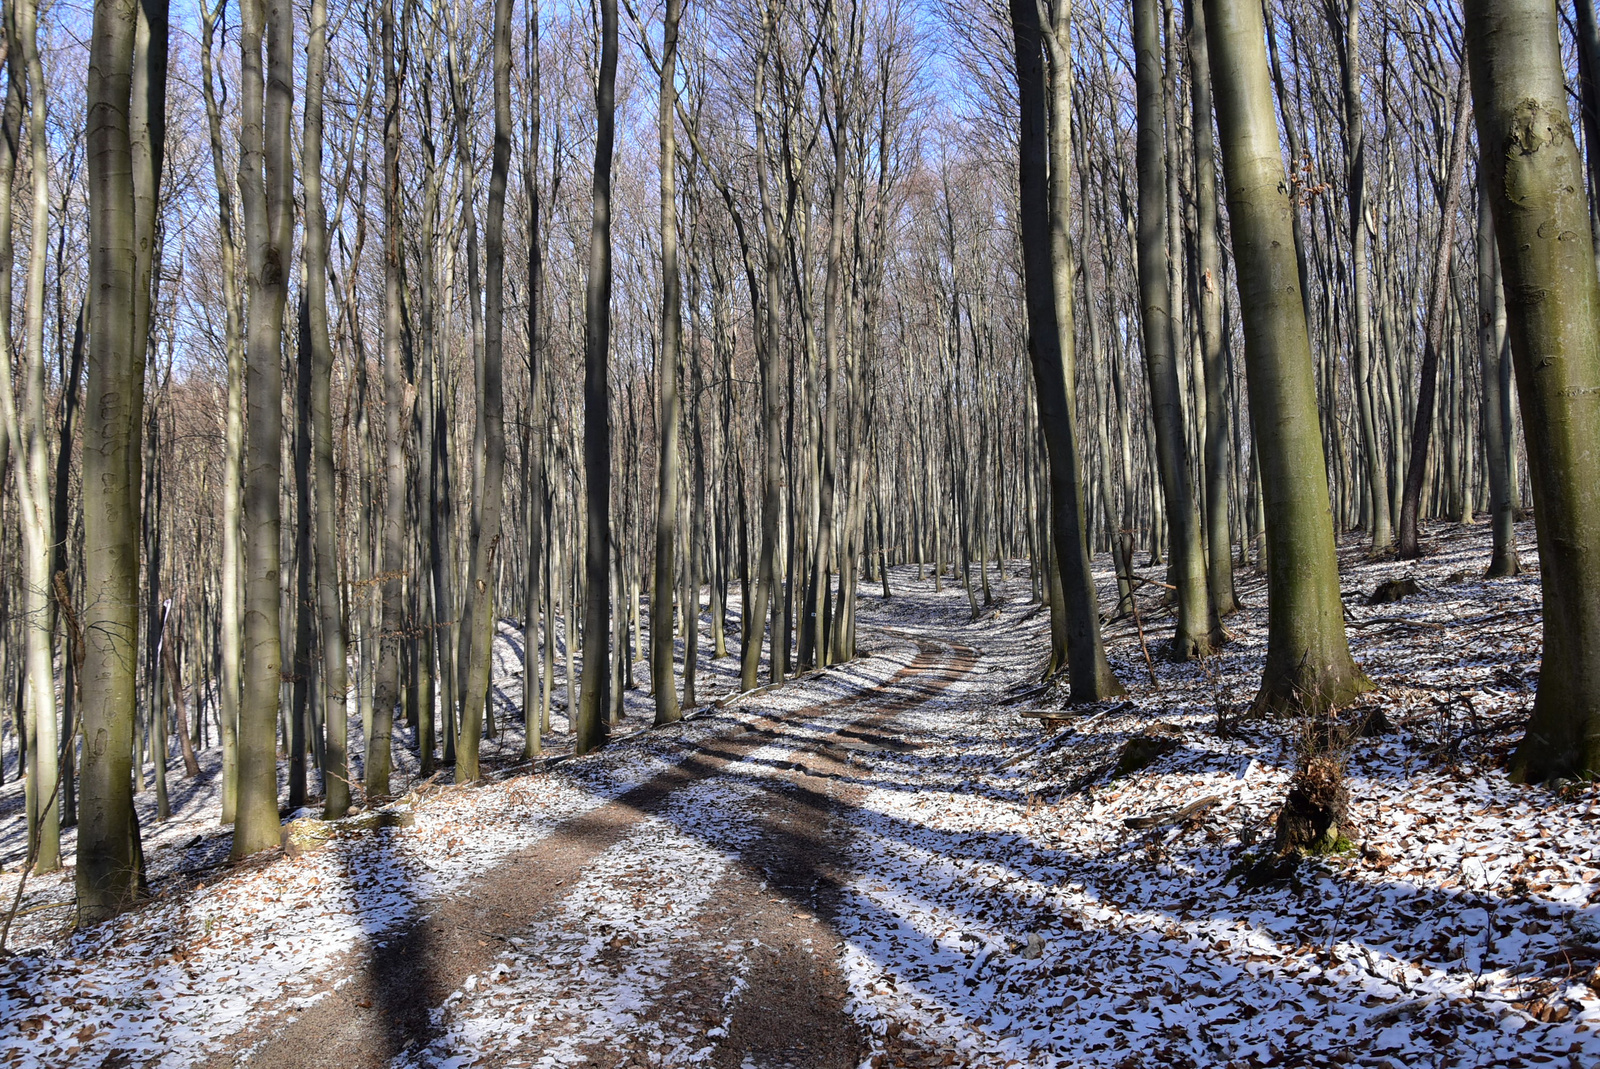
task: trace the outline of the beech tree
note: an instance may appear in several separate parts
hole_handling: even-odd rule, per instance
[[[1338,707],[1372,686],[1350,655],[1346,636],[1312,370],[1312,361],[1287,194],[1259,5],[1235,0],[1205,0],[1216,107],[1243,322],[1249,393],[1266,516],[1269,618],[1267,659],[1255,706],[1262,711],[1321,710]]]
[[[580,754],[602,746],[609,737],[611,596],[609,587],[611,560],[611,453],[607,365],[610,357],[612,280],[611,235],[612,168],[615,133],[615,86],[618,44],[617,0],[601,0],[601,54],[595,100],[599,122],[594,155],[588,279],[585,296],[585,353],[583,453],[587,531],[584,577],[586,584],[583,642],[583,673],[574,741]]]
[[[1038,409],[1049,458],[1050,530],[1061,594],[1051,611],[1059,617],[1067,648],[1052,650],[1052,669],[1065,657],[1073,701],[1094,702],[1124,692],[1108,665],[1100,635],[1098,606],[1089,567],[1080,499],[1082,483],[1069,369],[1073,365],[1064,350],[1071,342],[1070,294],[1057,289],[1070,278],[1070,265],[1053,262],[1063,250],[1052,248],[1051,188],[1046,186],[1046,174],[1063,200],[1070,189],[1069,136],[1050,140],[1046,126],[1046,100],[1042,50],[1044,38],[1038,7],[1027,0],[1013,0],[1011,9],[1021,120],[1019,141],[1020,233],[1023,246],[1029,353],[1038,400]],[[1071,110],[1063,94],[1054,100],[1057,119],[1064,123]],[[1065,35],[1066,19],[1053,32],[1058,40]],[[1066,206],[1057,204],[1057,220]]]
[[[293,24],[288,0],[245,0],[241,6],[241,105],[239,186],[245,244],[246,355],[248,447],[246,451],[244,513],[247,535],[244,599],[244,651],[239,726],[239,794],[232,853],[238,859],[274,845],[279,840],[276,734],[283,669],[280,630],[280,505],[282,418],[282,341],[287,284],[287,264],[292,243],[292,161],[290,143]]]
[[[1600,415],[1600,289],[1581,164],[1567,108],[1556,10],[1548,0],[1511,0],[1502,4],[1471,0],[1466,5],[1466,41],[1486,197],[1490,205],[1503,273],[1507,327],[1528,443],[1529,470],[1535,501],[1545,625],[1540,680],[1528,729],[1512,760],[1513,775],[1532,781],[1600,770],[1600,749],[1594,727],[1600,716],[1600,577],[1600,497],[1590,435]]]
[[[155,193],[150,180],[158,178],[165,132],[160,110],[148,106],[149,96],[163,97],[165,7],[124,0],[95,0],[88,83],[87,154],[90,204],[89,277],[96,299],[91,303],[87,387],[97,401],[86,408],[83,454],[84,571],[83,755],[76,877],[78,922],[93,923],[132,905],[144,888],[142,852],[132,794],[134,725],[136,714],[139,504],[134,492],[140,463],[138,435],[143,403],[143,352],[149,332],[147,276],[140,262],[154,223]],[[145,100],[135,101],[135,72],[144,70]]]

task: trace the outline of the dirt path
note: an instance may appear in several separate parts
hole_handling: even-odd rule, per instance
[[[918,637],[916,659],[879,686],[792,712],[764,716],[740,730],[692,744],[692,757],[556,830],[406,926],[376,934],[368,959],[345,976],[328,976],[321,997],[292,1022],[265,1035],[246,1035],[210,1065],[375,1067],[452,1065],[463,1051],[490,1052],[484,1065],[668,1065],[673,1054],[728,1067],[855,1067],[863,1050],[858,1027],[847,1015],[834,928],[848,833],[838,813],[858,789],[850,769],[860,750],[901,746],[884,728],[897,713],[929,700],[972,669],[976,650]]]

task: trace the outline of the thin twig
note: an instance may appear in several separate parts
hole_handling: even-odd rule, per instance
[[[10,931],[14,920],[19,914],[19,909],[29,875],[36,861],[44,822],[42,816],[50,811],[58,794],[61,781],[59,775],[45,804],[39,811],[42,817],[36,824],[30,836],[30,841],[24,865],[20,875],[18,887],[11,906],[0,929],[0,957],[5,954]]]
[[[1148,647],[1136,596],[1130,596],[1130,602],[1139,638],[1141,648],[1147,665],[1150,681],[1153,686],[1159,685],[1153,665],[1153,661]],[[1135,575],[1135,579],[1140,578]]]

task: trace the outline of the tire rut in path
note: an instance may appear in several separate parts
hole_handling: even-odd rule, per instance
[[[922,658],[945,652],[943,667],[923,673],[917,684],[897,688],[901,693],[871,708],[812,747],[806,761],[773,786],[758,840],[743,852],[743,859],[780,897],[744,894],[753,900],[744,917],[744,930],[763,944],[735,1006],[727,1037],[710,1059],[720,1069],[734,1069],[751,1064],[764,1069],[854,1069],[863,1060],[864,1034],[843,1008],[848,994],[837,949],[841,941],[836,925],[849,881],[849,826],[842,813],[864,790],[853,782],[852,759],[864,745],[897,750],[906,748],[891,736],[878,733],[900,713],[931,699],[969,672],[978,652],[966,646],[941,647],[919,639]]]
[[[850,706],[872,706],[851,728],[858,729],[928,700],[969,670],[975,651],[906,635],[919,645],[917,657],[880,685],[788,713],[760,715],[757,723],[686,747],[695,752],[689,758],[591,811],[558,825],[548,836],[508,857],[461,893],[419,906],[429,911],[404,924],[374,934],[370,955],[347,979],[329,978],[323,996],[286,1025],[247,1032],[205,1063],[212,1068],[240,1064],[248,1049],[248,1065],[268,1069],[338,1066],[342,1069],[380,1069],[400,1054],[426,1044],[437,1032],[430,1013],[470,977],[494,965],[504,942],[552,913],[594,857],[622,841],[637,823],[660,810],[674,791],[733,766],[764,746],[782,739],[792,722]],[[813,914],[803,919],[764,896],[743,894],[753,908],[741,910],[739,927],[785,934],[751,968],[721,1049],[744,1048],[763,1065],[856,1066],[860,1037],[843,1012],[844,985],[833,949],[838,940],[831,926],[842,887],[838,874],[844,844],[827,839],[833,796],[799,781],[843,774],[848,757],[832,753],[832,738],[796,742],[811,758],[789,790],[768,789],[774,803],[744,861]],[[784,1033],[813,1037],[798,1062]],[[806,937],[812,940],[808,953],[797,957]],[[801,876],[813,873],[808,893]],[[717,1065],[739,1065],[717,1057]]]

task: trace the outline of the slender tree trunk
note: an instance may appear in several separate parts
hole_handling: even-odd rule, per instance
[[[1219,243],[1215,148],[1212,121],[1213,113],[1208,44],[1202,0],[1187,0],[1194,156],[1199,331],[1204,383],[1204,476],[1207,570],[1212,607],[1218,617],[1226,617],[1238,609],[1233,582],[1229,494],[1230,470],[1227,390],[1228,340],[1223,321],[1223,296],[1226,285]]]
[[[404,522],[405,457],[402,434],[409,421],[402,418],[406,402],[402,347],[402,261],[404,236],[399,171],[402,78],[397,50],[394,0],[385,0],[379,17],[385,93],[383,136],[384,270],[383,343],[385,483],[381,541],[382,561],[378,587],[381,599],[371,723],[365,739],[364,788],[368,799],[387,796],[390,792],[394,711],[400,699],[400,642],[402,627],[405,557]]]
[[[525,435],[525,463],[529,471],[525,489],[528,542],[526,554],[527,580],[527,618],[524,625],[524,756],[530,760],[542,750],[542,736],[549,700],[549,677],[537,659],[541,609],[548,583],[543,581],[549,534],[545,518],[549,494],[545,476],[546,433],[535,423],[544,395],[544,368],[540,319],[543,299],[542,204],[539,180],[542,91],[540,72],[540,0],[532,0],[528,7],[524,62],[527,66],[529,124],[523,164],[523,181],[529,204],[527,263],[528,297],[526,327],[529,385],[526,409],[529,427]],[[542,664],[549,664],[549,649],[554,640],[554,617],[545,611],[543,637],[546,654]]]
[[[1198,509],[1194,498],[1173,326],[1173,302],[1166,237],[1168,192],[1165,160],[1162,73],[1157,0],[1136,0],[1134,8],[1138,98],[1138,274],[1144,344],[1159,469],[1170,532],[1170,579],[1177,589],[1177,622],[1168,655],[1177,662],[1207,656],[1220,644],[1221,635],[1209,597]]]
[[[292,172],[289,125],[292,111],[293,17],[288,0],[243,0],[241,7],[241,136],[239,182],[246,240],[248,454],[245,475],[245,524],[250,534],[246,557],[243,681],[239,725],[239,799],[232,854],[237,859],[278,844],[279,832],[275,730],[279,713],[282,666],[280,627],[280,510],[282,414],[282,344],[287,261],[292,249]],[[263,33],[267,52],[265,73],[262,66]]]
[[[1591,443],[1600,420],[1600,359],[1593,342],[1600,333],[1600,296],[1580,160],[1568,114],[1556,12],[1549,0],[1467,0],[1466,37],[1479,139],[1503,272],[1508,327],[1527,443],[1538,528],[1541,585],[1544,601],[1544,650],[1532,718],[1510,766],[1514,777],[1528,781],[1600,771],[1600,473]]]
[[[460,783],[478,779],[481,718],[490,693],[493,638],[497,629],[494,567],[501,531],[505,453],[502,379],[504,312],[504,222],[506,189],[510,155],[510,40],[511,0],[495,0],[493,52],[494,130],[489,197],[485,233],[486,271],[483,367],[479,377],[479,410],[484,432],[483,481],[473,547],[473,574],[470,584],[472,638],[457,750],[456,780]]]
[[[1493,534],[1493,551],[1486,575],[1491,578],[1514,576],[1521,572],[1514,527],[1515,505],[1511,495],[1510,469],[1514,461],[1514,443],[1504,416],[1506,399],[1502,392],[1503,364],[1510,359],[1506,312],[1489,190],[1485,185],[1486,170],[1480,162],[1480,186],[1477,235],[1478,270],[1479,344],[1482,432],[1490,492],[1490,509]]]
[[[615,132],[615,83],[618,47],[617,0],[601,0],[601,56],[596,97],[598,121],[593,172],[589,270],[585,304],[584,461],[586,501],[585,585],[582,684],[577,721],[574,727],[576,753],[584,754],[604,745],[609,736],[610,670],[608,647],[611,609],[609,591],[612,535],[609,514],[611,477],[611,455],[608,380],[612,278],[611,221],[612,164]]]
[[[1424,340],[1423,360],[1401,508],[1398,554],[1403,558],[1415,558],[1421,555],[1418,525],[1434,417],[1440,351],[1445,343],[1447,310],[1455,230],[1467,144],[1469,92],[1467,69],[1462,67],[1454,112],[1455,124],[1444,180],[1444,191],[1440,212],[1440,231],[1434,261]]]
[[[1068,636],[1067,663],[1072,701],[1092,703],[1124,692],[1110,668],[1100,636],[1098,607],[1090,570],[1083,523],[1081,462],[1078,450],[1072,382],[1066,375],[1072,364],[1062,345],[1073,337],[1070,324],[1060,324],[1053,258],[1049,180],[1059,182],[1063,199],[1071,185],[1067,159],[1057,159],[1049,170],[1046,90],[1039,8],[1033,0],[1012,0],[1010,10],[1016,59],[1022,124],[1019,145],[1019,179],[1029,355],[1033,371],[1039,417],[1047,448],[1050,486],[1050,525],[1055,559],[1061,579],[1060,596],[1051,611],[1065,611]],[[1070,146],[1070,135],[1060,143]]]
[[[234,822],[237,802],[237,732],[242,646],[241,557],[244,356],[243,327],[238,289],[231,184],[225,169],[221,120],[212,71],[212,41],[226,0],[219,0],[215,9],[202,4],[201,69],[219,214],[218,238],[226,319],[227,387],[222,499],[219,629],[220,660],[218,717],[223,751],[221,824]]]
[[[302,258],[301,285],[297,312],[298,340],[295,364],[295,434],[292,447],[295,487],[294,552],[295,556],[292,683],[289,710],[289,742],[288,806],[294,811],[306,806],[308,799],[306,756],[309,741],[307,735],[311,711],[313,590],[315,567],[311,472],[312,430],[311,400],[314,352],[310,337],[309,306],[306,283],[307,264]]]
[[[7,106],[0,150],[0,179],[7,187],[0,195],[0,298],[6,305],[0,316],[0,337],[9,339],[12,259],[10,182],[21,144],[16,112],[19,84],[27,86],[31,205],[29,257],[24,296],[23,395],[19,406],[13,385],[8,348],[0,364],[0,402],[8,438],[18,443],[21,464],[16,485],[23,544],[23,620],[27,690],[26,713],[30,746],[26,783],[26,858],[38,872],[59,869],[60,809],[52,602],[53,520],[48,480],[49,452],[43,343],[49,212],[49,156],[46,126],[47,93],[37,40],[37,6],[34,0],[19,0],[5,27],[12,46]]]
[[[1340,51],[1345,127],[1348,214],[1351,248],[1351,322],[1349,329],[1353,343],[1353,382],[1368,486],[1372,547],[1374,553],[1386,552],[1394,545],[1384,452],[1373,402],[1372,337],[1368,269],[1366,148],[1361,93],[1361,0],[1347,0],[1345,24],[1330,27],[1337,33],[1342,31],[1343,41]]]
[[[758,326],[761,369],[763,460],[762,481],[761,538],[754,591],[741,607],[741,691],[756,688],[763,634],[770,605],[777,623],[776,606],[782,599],[778,569],[779,539],[782,509],[781,394],[778,317],[781,300],[779,233],[769,184],[772,161],[765,111],[767,105],[766,88],[774,30],[772,5],[763,7],[760,51],[757,58],[755,106],[757,188],[760,201],[764,242],[764,292]],[[784,675],[787,640],[784,630],[773,627],[769,665],[774,683]]]
[[[680,406],[679,396],[681,312],[676,195],[676,156],[677,50],[681,0],[667,0],[663,20],[663,38],[658,99],[661,269],[662,303],[657,371],[659,439],[657,513],[654,568],[650,598],[651,683],[655,706],[655,725],[660,726],[677,721],[682,715],[673,676],[674,656],[672,594],[675,577],[675,550],[678,539]],[[695,627],[688,605],[683,606],[687,628]]]
[[[342,819],[349,807],[347,633],[340,595],[340,569],[331,394],[332,362],[327,306],[328,230],[322,192],[323,87],[326,58],[327,14],[326,0],[312,0],[308,27],[302,173],[305,202],[304,273],[308,330],[306,339],[311,351],[311,415],[316,507],[315,526],[317,608],[322,659],[318,675],[324,704],[325,750],[322,762],[325,818]]]

